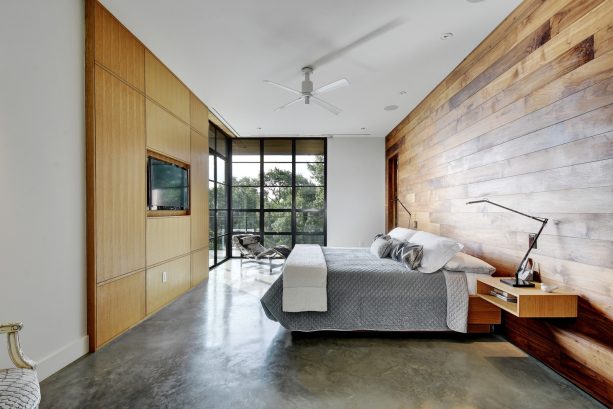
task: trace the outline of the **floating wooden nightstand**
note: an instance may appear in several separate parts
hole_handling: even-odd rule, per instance
[[[540,283],[535,283],[535,287],[531,288],[520,288],[512,287],[501,282],[501,277],[487,277],[477,279],[477,293],[479,297],[518,317],[524,318],[572,318],[577,317],[577,295],[556,290],[550,293],[546,293],[540,290]],[[490,295],[490,291],[495,288],[517,297],[517,303],[505,301],[494,296]]]

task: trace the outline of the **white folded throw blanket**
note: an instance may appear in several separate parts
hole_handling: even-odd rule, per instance
[[[282,306],[284,312],[291,312],[314,311],[323,312],[327,311],[327,265],[320,245],[302,244],[297,244],[292,251],[286,261],[283,270],[283,283]]]

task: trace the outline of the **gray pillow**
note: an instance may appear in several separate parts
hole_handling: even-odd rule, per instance
[[[370,253],[378,257],[379,258],[383,258],[387,257],[390,251],[391,247],[391,242],[383,237],[379,237],[377,236],[373,242],[370,248]]]
[[[423,246],[411,243],[407,241],[401,241],[395,244],[390,254],[390,257],[395,260],[402,263],[410,270],[415,270],[419,267],[423,257]]]

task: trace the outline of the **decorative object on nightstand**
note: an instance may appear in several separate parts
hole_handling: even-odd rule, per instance
[[[408,227],[411,228],[411,222],[412,214],[407,208],[400,200],[396,195],[395,201],[399,203],[402,207],[409,215],[409,223]]]
[[[24,355],[20,347],[18,333],[22,328],[22,323],[9,323],[7,324],[0,324],[0,334],[6,333],[8,340],[8,349],[9,355],[16,368],[0,369],[0,408],[17,408],[24,409],[37,408],[41,400],[40,389],[36,372],[36,363],[31,360]]]
[[[551,284],[542,283],[540,287],[541,291],[548,293],[551,293],[555,291],[558,287],[557,285]]]
[[[531,257],[526,260],[525,267],[519,272],[518,276],[520,280],[526,281],[530,282],[534,280],[534,262]]]
[[[537,240],[548,221],[548,219],[529,215],[488,200],[489,199],[483,199],[469,202],[465,204],[488,203],[521,215],[538,221],[542,223],[541,227],[536,235],[530,235],[530,244],[528,250],[521,261],[515,273],[515,279],[502,279],[500,281],[510,286],[517,287],[534,287],[535,285],[529,281],[521,279],[520,275],[527,267],[528,256],[533,249],[537,248]],[[529,275],[532,275],[531,270]]]

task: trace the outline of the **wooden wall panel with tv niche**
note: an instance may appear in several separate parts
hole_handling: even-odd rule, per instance
[[[86,0],[86,117],[87,139],[87,202],[88,328],[90,351],[94,351],[141,321],[208,277],[208,128],[211,117],[208,109],[179,79],[111,14],[95,0]],[[181,211],[148,210],[147,156],[189,171],[189,208]]]
[[[555,283],[580,296],[577,319],[519,318],[503,312],[503,330],[510,341],[566,377],[609,406],[613,405],[613,188],[613,0],[526,0],[509,16],[386,137],[386,154],[389,171],[398,162],[397,194],[411,212],[420,229],[455,238],[465,245],[465,252],[478,256],[496,267],[499,275],[512,275],[528,246],[528,234],[538,231],[539,223],[492,206],[467,206],[465,202],[486,197],[493,201],[550,220],[531,255],[540,267],[540,277],[543,282]],[[408,226],[409,215],[398,209],[398,224]],[[388,221],[393,221],[393,200],[388,200]]]

